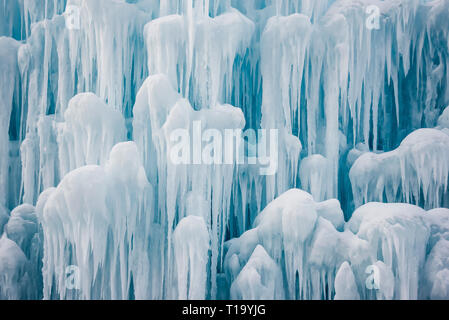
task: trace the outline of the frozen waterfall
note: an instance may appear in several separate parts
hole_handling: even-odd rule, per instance
[[[0,299],[245,299],[252,300],[287,299],[383,300],[400,299],[449,299],[449,18],[449,0],[41,0],[0,0]]]

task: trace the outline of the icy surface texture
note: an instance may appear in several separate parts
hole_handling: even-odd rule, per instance
[[[152,16],[127,2],[110,1],[103,7],[98,1],[86,0],[69,0],[66,8],[76,8],[80,19],[69,29],[69,10],[64,15],[57,15],[50,19],[38,20],[32,27],[32,32],[26,42],[19,49],[18,59],[22,81],[22,106],[18,108],[12,122],[18,141],[22,144],[21,153],[22,170],[21,179],[23,185],[21,197],[24,202],[35,203],[40,192],[44,190],[41,186],[41,175],[55,175],[53,187],[59,182],[58,171],[51,173],[40,172],[42,164],[41,156],[48,152],[49,144],[56,144],[56,140],[51,141],[51,136],[57,134],[49,128],[52,119],[56,122],[62,121],[70,100],[76,93],[93,92],[119,112],[126,118],[130,117],[135,95],[147,73],[143,36],[143,26]],[[42,5],[30,0],[37,9],[42,11]],[[47,161],[58,162],[57,156]],[[46,123],[39,127],[45,117]]]
[[[17,54],[19,43],[11,38],[0,37],[0,100],[0,108],[1,112],[0,117],[0,201],[0,206],[10,206],[16,204],[17,199],[14,199],[15,191],[14,185],[16,182],[13,177],[9,177],[10,143],[9,130],[10,132],[10,119],[18,106],[19,96],[19,72],[17,60]]]
[[[270,204],[259,214],[254,225],[255,228],[242,235],[240,239],[234,239],[230,241],[225,261],[225,266],[228,276],[228,281],[233,282],[245,266],[257,245],[263,246],[269,255],[281,268],[285,282],[285,296],[289,299],[331,298],[335,274],[337,270],[351,251],[358,250],[362,253],[365,245],[349,232],[339,233],[333,224],[322,216],[344,215],[340,208],[331,206],[327,208],[320,203],[316,203],[311,195],[298,189],[293,189],[283,194]]]
[[[63,0],[0,0],[0,299],[417,299],[449,299],[449,292],[449,197],[449,0]],[[215,137],[226,137],[227,130],[232,130],[236,150],[245,150],[241,159],[219,159],[230,149],[215,144]],[[258,160],[271,158],[268,166]],[[265,130],[270,141],[259,134]]]
[[[424,122],[426,126],[433,126],[447,97],[447,90],[441,95],[434,90],[439,86],[447,88],[447,78],[442,71],[447,68],[442,57],[447,55],[447,40],[442,47],[436,43],[442,34],[447,34],[447,23],[435,24],[449,7],[446,1],[435,2],[431,8],[419,1],[336,1],[319,21],[311,24],[308,16],[299,14],[270,18],[263,32],[261,42],[261,70],[263,81],[262,126],[285,126],[302,140],[305,151],[309,156],[319,153],[328,159],[328,179],[329,197],[336,197],[338,190],[339,128],[343,130],[349,142],[354,143],[363,142],[370,145],[373,150],[390,150],[411,130],[421,127]],[[367,21],[365,13],[367,6],[376,4],[380,16],[379,29],[366,27]],[[437,54],[440,59],[430,59]],[[403,95],[414,98],[405,100]]]
[[[207,270],[209,255],[210,242],[208,229],[202,217],[194,216],[189,216],[180,221],[173,235],[174,239],[174,254],[176,262],[178,289],[178,298],[184,300],[197,300],[206,298]]]
[[[154,20],[145,26],[145,35],[148,52],[149,74],[156,74],[163,73],[169,76],[172,85],[187,98],[191,94],[191,100],[198,109],[209,108],[219,103],[230,102],[230,97],[232,93],[233,67],[237,55],[243,55],[249,45],[254,29],[254,24],[247,18],[235,9],[213,18],[201,14],[201,10],[194,6],[186,15],[171,15]]]
[[[0,299],[37,299],[42,298],[42,293],[40,289],[42,286],[42,259],[43,255],[42,240],[42,234],[34,206],[24,204],[16,208],[10,213],[2,213],[2,219],[5,223],[3,227],[3,235],[0,240]]]
[[[85,166],[66,175],[59,186],[48,195],[43,194],[38,202],[44,202],[39,205],[45,239],[44,244],[44,298],[58,297],[62,298],[105,299],[130,299],[130,285],[133,277],[138,278],[138,273],[147,271],[133,259],[140,259],[132,254],[133,241],[138,242],[133,245],[144,250],[147,242],[138,232],[148,232],[143,221],[152,219],[143,215],[151,210],[151,186],[139,161],[137,148],[133,142],[117,144],[111,152],[108,162],[101,166]],[[66,268],[71,265],[78,265],[80,277],[79,290],[68,290],[66,278]],[[135,282],[136,292],[141,283]],[[138,240],[146,242],[139,244]]]
[[[231,289],[231,298],[236,300],[240,299],[249,300],[275,300],[284,299],[284,291],[282,283],[282,274],[280,269],[267,253],[263,247],[259,245],[254,250],[248,262],[233,283]]]
[[[55,15],[63,13],[67,0],[42,0],[42,2],[33,0],[2,0],[0,3],[0,27],[0,36],[7,36],[12,37],[18,40],[24,39],[28,37],[30,33],[33,24],[42,20],[51,18]]]
[[[276,267],[256,272],[252,256],[259,245],[257,252],[261,252],[260,246],[266,248],[268,257],[263,258],[267,266],[273,258],[275,263],[282,271],[286,298],[321,299],[416,299],[420,297],[439,299],[447,299],[447,262],[445,256],[447,233],[448,209],[438,209],[427,212],[416,206],[405,204],[393,204],[371,203],[363,206],[356,210],[350,221],[339,230],[325,217],[338,214],[338,208],[327,207],[323,209],[321,203],[316,203],[311,195],[299,190],[290,190],[270,204],[258,217],[253,229],[245,233],[238,239],[229,240],[225,263],[225,268],[228,280],[232,285],[231,294],[238,294],[237,288],[246,285],[248,295],[254,290],[251,286],[260,286],[261,279],[273,273]],[[427,284],[419,288],[420,279],[426,279]],[[427,248],[431,248],[431,254],[427,257]]]
[[[175,222],[188,215],[195,214],[203,217],[211,230],[212,254],[212,277],[216,277],[216,270],[221,254],[221,246],[224,241],[225,229],[228,223],[232,181],[235,166],[234,162],[224,165],[195,163],[193,167],[181,159],[179,165],[172,163],[173,148],[177,146],[170,134],[176,130],[184,129],[193,137],[198,130],[207,129],[215,129],[220,133],[227,129],[243,129],[245,122],[243,114],[240,109],[227,105],[220,105],[207,109],[195,111],[188,101],[184,99],[174,91],[167,76],[157,75],[147,79],[139,93],[134,111],[134,136],[142,156],[150,181],[157,181],[158,189],[158,214],[162,226],[167,234],[167,240],[170,248],[172,233],[175,226]],[[172,264],[170,249],[166,253],[165,268],[169,277]],[[193,206],[188,204],[190,197],[194,197]],[[215,284],[212,284],[212,294],[215,294]],[[197,154],[193,151],[193,159],[197,159]],[[199,159],[203,158],[200,150]],[[153,172],[156,166],[158,172]]]
[[[0,282],[0,298],[4,300],[7,299],[22,299],[33,298],[32,293],[35,287],[33,286],[31,277],[33,276],[30,271],[29,264],[24,254],[16,243],[4,236],[0,240],[0,269],[1,273]]]
[[[84,94],[80,94],[71,99],[68,108],[65,113],[65,122],[58,124],[59,164],[60,168],[59,172],[62,177],[71,171],[86,165],[98,165],[105,164],[111,150],[119,142],[126,140],[126,130],[125,121],[121,113],[106,105],[103,101],[93,94],[88,93]],[[52,186],[43,186],[47,188]]]
[[[354,199],[356,207],[371,201],[401,202],[414,203],[421,205],[427,208],[436,208],[442,206],[449,206],[449,136],[443,132],[435,129],[420,129],[409,135],[396,150],[385,153],[365,153],[356,160],[349,173],[353,189]]]
[[[336,293],[334,299],[335,300],[360,300],[360,296],[358,292],[356,281],[351,267],[348,262],[344,262],[341,266],[336,275],[335,282],[335,289]]]
[[[449,107],[446,107],[441,116],[439,117],[438,122],[438,128],[444,131],[445,129],[449,129]]]

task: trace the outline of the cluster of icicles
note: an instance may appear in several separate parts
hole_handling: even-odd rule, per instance
[[[449,183],[449,107],[449,59],[449,0],[397,0],[242,0],[43,0],[0,0],[0,299],[384,299],[449,298],[449,208]],[[180,128],[191,132],[194,121],[223,133],[227,129],[278,129],[277,174],[263,177],[257,166],[247,164],[177,165],[170,162],[171,132]],[[379,28],[368,28],[366,8],[373,5],[379,10]],[[79,26],[71,29],[66,8],[79,11]],[[367,277],[372,276],[375,288],[366,285]]]

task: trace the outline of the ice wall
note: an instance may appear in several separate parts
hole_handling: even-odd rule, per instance
[[[383,299],[446,298],[448,285],[446,209],[449,205],[449,172],[448,71],[449,47],[448,0],[401,0],[207,0],[0,0],[0,237],[0,267],[8,276],[0,279],[0,298],[125,299],[210,299],[226,297],[240,299]],[[204,158],[192,145],[179,149],[179,142],[192,143],[199,131],[210,133],[200,145],[213,151],[212,137],[224,136],[227,129],[275,131],[275,171],[262,176],[263,165],[248,163],[264,143],[264,138],[237,134],[234,141],[245,150],[244,164],[234,160],[222,164],[215,151]],[[372,291],[365,280],[367,267],[382,279]],[[84,275],[80,284],[66,279],[79,270]]]

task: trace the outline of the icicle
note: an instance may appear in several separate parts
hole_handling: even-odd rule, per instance
[[[0,93],[1,97],[0,102],[0,182],[0,206],[8,206],[11,202],[12,191],[9,187],[10,184],[8,175],[10,158],[9,133],[11,116],[14,109],[18,109],[17,101],[19,94],[18,89],[19,73],[17,61],[17,55],[19,43],[10,38],[0,37]],[[13,123],[14,127],[18,123]],[[20,179],[13,176],[14,179]]]
[[[176,15],[156,19],[145,26],[145,34],[149,60],[149,70],[150,74],[164,73],[169,76],[173,87],[185,97],[189,97],[197,109],[208,108],[212,107],[218,103],[230,102],[231,86],[233,67],[237,55],[243,53],[250,43],[254,28],[253,23],[235,9],[213,18],[201,15],[196,11],[188,11],[187,17]]]
[[[426,253],[426,247],[430,234],[429,229],[424,220],[425,216],[425,211],[418,207],[405,204],[391,204],[371,203],[357,209],[346,227],[362,239],[367,240],[370,244],[371,248],[371,254],[382,257],[384,263],[390,269],[394,276],[394,298],[399,299],[418,299],[419,272],[424,264]],[[383,286],[390,285],[386,282]]]
[[[178,292],[177,298],[183,300],[203,300],[206,298],[207,268],[209,257],[210,242],[208,229],[202,217],[190,216],[181,220],[173,234],[174,246],[174,254],[177,270]]]

